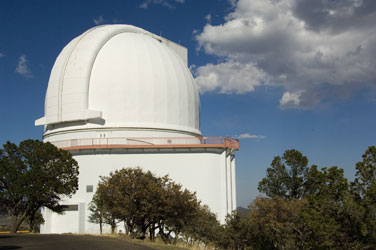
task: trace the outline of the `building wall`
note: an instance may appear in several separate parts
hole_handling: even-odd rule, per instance
[[[63,215],[58,215],[46,209],[43,212],[46,223],[41,228],[41,233],[64,233],[68,232],[77,233],[99,233],[99,225],[95,225],[88,222],[88,217],[91,213],[87,209],[90,202],[96,190],[96,187],[99,181],[99,176],[108,176],[110,172],[118,169],[132,167],[139,167],[146,171],[149,170],[159,176],[167,175],[177,183],[182,184],[184,188],[197,192],[197,196],[202,202],[210,207],[211,211],[217,214],[217,218],[223,223],[226,215],[236,208],[235,185],[235,178],[234,174],[235,166],[234,155],[229,153],[227,150],[218,148],[184,148],[182,149],[118,149],[78,151],[72,152],[79,165],[79,189],[75,195],[70,199],[65,199],[61,204],[72,205],[78,205],[77,211],[68,211]],[[87,185],[94,185],[93,192],[86,192]]]

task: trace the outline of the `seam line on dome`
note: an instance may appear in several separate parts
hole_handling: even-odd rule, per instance
[[[86,90],[86,94],[81,102],[83,105],[82,110],[79,111],[84,115],[84,111],[87,111],[89,107],[89,94],[90,80],[93,66],[97,56],[99,52],[106,43],[113,37],[121,33],[136,33],[149,35],[153,33],[147,31],[137,27],[130,25],[119,25],[115,29],[104,34],[106,36],[103,38],[100,37],[99,41],[100,41],[99,45],[95,46],[94,52],[91,60],[89,60],[88,66],[90,66],[89,71],[79,76],[84,79],[84,87]],[[77,37],[78,39],[76,43],[72,47],[68,53],[67,57],[64,61],[63,68],[62,72],[59,77],[58,87],[58,91],[57,120],[59,122],[63,122],[63,110],[64,88],[65,74],[68,66],[72,59],[72,56],[80,45],[80,42],[88,36],[89,34],[98,29],[103,28],[110,25],[102,25],[100,26],[96,26],[88,30],[81,35]],[[86,120],[86,118],[81,116],[82,120]]]
[[[81,40],[89,33],[99,27],[97,26],[88,30],[81,35],[80,35],[78,40],[76,42],[72,47],[68,53],[68,55],[65,61],[64,62],[63,69],[61,73],[59,78],[58,93],[58,122],[61,122],[62,120],[62,104],[63,94],[64,86],[63,88],[64,82],[66,69],[69,62],[74,51],[78,45]]]
[[[104,39],[103,39],[98,47],[95,52],[95,54],[92,61],[90,63],[90,71],[87,80],[87,94],[86,107],[88,110],[89,106],[89,100],[90,88],[90,84],[93,67],[98,55],[101,50],[109,40],[118,35],[124,33],[133,33],[149,35],[151,33],[150,32],[140,29],[139,31],[137,30],[127,30],[125,29],[130,27],[126,27],[127,28],[123,28],[123,30],[119,30],[116,32],[112,33]],[[131,27],[134,28],[132,25]]]

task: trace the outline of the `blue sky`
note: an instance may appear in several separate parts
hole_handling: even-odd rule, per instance
[[[345,169],[345,175],[350,179],[354,177],[356,163],[368,146],[376,144],[376,120],[375,116],[376,104],[376,1],[371,0],[319,1],[299,0],[241,0],[237,1],[225,0],[185,0],[83,1],[1,0],[0,5],[0,125],[0,144],[7,141],[18,142],[28,138],[42,139],[43,127],[34,127],[34,120],[44,115],[44,99],[50,72],[57,55],[68,42],[88,29],[99,24],[121,23],[134,25],[182,44],[189,49],[189,64],[201,92],[201,129],[204,136],[240,136],[240,149],[236,154],[238,206],[246,206],[258,195],[257,184],[262,179],[274,156],[283,154],[286,149],[296,148],[309,157],[310,163],[321,167],[336,165]]]

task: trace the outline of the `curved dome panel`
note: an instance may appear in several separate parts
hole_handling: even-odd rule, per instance
[[[92,127],[147,128],[177,130],[196,134],[200,134],[199,127],[199,98],[197,88],[184,60],[185,48],[173,49],[180,46],[134,26],[124,25],[106,25],[93,28],[70,42],[59,55],[52,70],[46,96],[45,109],[45,117],[36,121],[36,125],[60,124],[78,121],[85,121]],[[90,124],[91,119],[102,119],[103,123]]]

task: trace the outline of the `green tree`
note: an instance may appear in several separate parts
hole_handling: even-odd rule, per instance
[[[0,206],[6,210],[11,219],[11,233],[16,233],[22,222],[28,217],[33,218],[36,212],[42,207],[46,207],[56,212],[62,213],[64,206],[58,204],[62,197],[71,195],[76,192],[78,185],[78,165],[69,152],[57,149],[54,145],[36,140],[25,140],[18,145],[8,142],[3,145],[3,149],[0,149]]]
[[[126,168],[110,173],[110,177],[104,178],[102,179],[107,182],[109,186],[114,187],[114,192],[112,198],[114,205],[114,212],[117,218],[125,222],[128,231],[132,237],[142,239],[146,237],[146,232],[152,224],[155,224],[164,206],[165,200],[163,196],[163,183],[166,182],[166,178],[157,178],[149,171],[145,173],[139,168]]]
[[[161,216],[162,220],[158,220],[158,225],[157,227],[162,238],[166,242],[167,242],[172,232],[173,232],[175,236],[179,235],[181,232],[193,222],[195,218],[199,217],[200,213],[200,204],[197,199],[195,193],[192,193],[186,189],[182,189],[182,185],[177,184],[170,180],[166,185],[165,200],[164,206],[162,206]],[[174,243],[176,243],[177,237],[175,237]]]
[[[91,213],[90,220],[95,223],[110,223],[114,222],[113,226],[116,226],[116,221],[123,221],[125,226],[125,232],[133,238],[145,239],[147,232],[151,240],[154,240],[157,231],[163,241],[175,243],[180,235],[189,235],[203,242],[208,241],[214,237],[214,230],[204,233],[201,231],[193,235],[193,229],[199,229],[200,223],[204,223],[206,228],[210,228],[208,224],[212,224],[212,229],[214,225],[218,225],[215,215],[210,212],[208,208],[202,207],[197,199],[195,194],[185,189],[179,184],[174,183],[168,176],[158,177],[150,172],[144,172],[139,168],[127,168],[113,172],[107,177],[102,177],[90,206]],[[111,220],[106,222],[106,218]]]
[[[103,224],[105,223],[106,219],[108,216],[106,208],[104,207],[104,203],[102,199],[100,199],[98,191],[93,197],[92,201],[90,203],[88,208],[91,213],[89,216],[89,222],[97,224],[99,224],[100,228],[100,234],[104,233],[103,232]]]
[[[362,156],[362,161],[356,164],[356,175],[354,181],[349,184],[344,175],[344,171],[336,166],[319,170],[317,166],[307,167],[308,159],[297,150],[287,150],[282,157],[276,156],[267,171],[267,175],[259,184],[259,191],[271,198],[257,198],[250,206],[249,220],[247,224],[251,233],[247,236],[252,239],[252,248],[257,249],[374,249],[376,245],[376,146],[370,146]]]
[[[126,168],[110,173],[109,177],[102,177],[98,187],[92,203],[97,205],[93,208],[92,217],[98,217],[98,211],[94,211],[100,208],[102,217],[105,213],[109,219],[104,223],[109,223],[113,228],[112,233],[116,225],[116,221],[124,221],[125,232],[134,238],[138,238],[142,239],[146,237],[147,230],[149,230],[151,239],[153,239],[155,232],[155,225],[160,221],[165,219],[162,213],[165,213],[167,200],[166,189],[167,177],[157,178],[149,171],[145,173],[139,168]]]
[[[236,250],[245,249],[253,249],[254,238],[251,231],[249,230],[250,228],[248,221],[240,216],[235,210],[232,214],[227,215],[225,225],[216,230],[218,235],[215,241],[217,246],[221,249],[232,249]]]
[[[41,213],[38,210],[36,213],[26,218],[25,220],[29,225],[29,232],[33,232],[36,233],[40,231],[40,225],[44,223],[45,222],[43,217]]]
[[[312,167],[307,174],[311,184],[315,181],[315,185],[311,186],[310,192],[306,197],[308,201],[301,214],[305,224],[309,229],[309,236],[306,241],[306,246],[315,249],[351,249],[355,247],[352,232],[353,223],[352,219],[358,212],[358,207],[350,193],[348,182],[344,175],[343,170],[335,166],[328,168],[323,168],[320,172],[316,167]]]
[[[111,228],[111,233],[115,233],[118,221],[118,217],[116,215],[117,210],[116,203],[114,199],[115,194],[117,191],[116,185],[111,185],[105,181],[105,177],[101,177],[101,181],[98,185],[97,189],[89,206],[89,210],[92,212],[89,216],[89,221],[93,223],[98,223],[100,227],[100,233],[102,233],[103,228],[103,224],[108,224]]]
[[[365,247],[366,246],[370,248],[374,247],[376,244],[376,146],[370,146],[365,152],[362,156],[362,161],[356,164],[356,176],[354,180],[351,184],[351,190],[354,197],[356,203],[360,205],[361,216],[361,220],[357,220],[353,223],[357,226],[355,235],[357,235],[357,239],[363,243]]]
[[[273,198],[265,198],[259,197],[254,200],[249,206],[250,211],[247,218],[248,239],[253,249],[305,249],[303,244],[307,238],[306,228],[299,214],[306,203],[305,199],[295,200],[284,199],[275,195]]]
[[[187,244],[191,246],[194,244],[201,245],[203,242],[206,246],[217,243],[220,239],[222,230],[222,228],[216,217],[216,215],[211,212],[208,206],[204,205],[199,207],[196,214],[187,220],[185,221],[185,225],[182,231],[182,234]]]
[[[302,155],[302,153],[294,149],[285,151],[282,157],[278,156],[274,157],[270,168],[267,169],[267,176],[260,181],[258,186],[258,190],[262,193],[266,194],[269,197],[279,196],[285,198],[293,199],[297,199],[302,197],[304,193],[304,174],[307,169],[308,161],[307,157]]]

